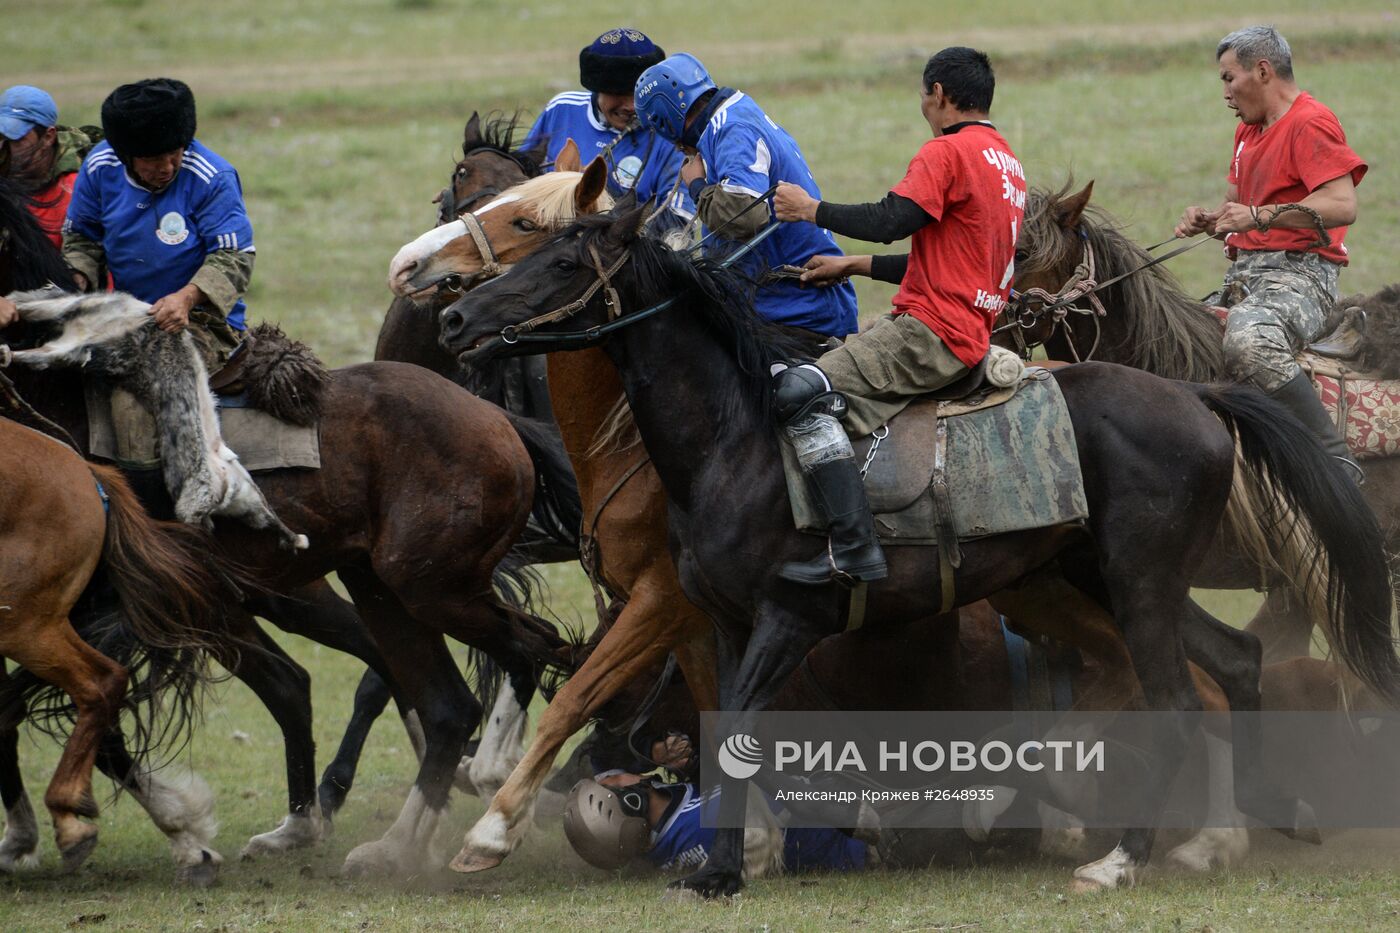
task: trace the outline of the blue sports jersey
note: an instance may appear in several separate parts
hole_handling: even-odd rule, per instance
[[[180,171],[166,188],[155,195],[132,178],[106,141],[95,147],[80,167],[64,227],[102,244],[115,287],[151,304],[189,284],[209,254],[222,248],[255,253],[252,228],[244,206],[238,173],[228,162],[195,139],[186,149]],[[244,330],[245,305],[241,298],[228,313],[227,322],[236,330]]]
[[[652,833],[652,846],[646,857],[664,871],[679,871],[697,867],[706,860],[715,840],[717,829],[702,825],[702,812],[708,807],[717,806],[720,795],[718,787],[701,795],[692,784],[666,786],[676,797],[660,827]],[[822,828],[792,829],[784,830],[784,861],[787,872],[819,870],[847,871],[864,869],[866,862],[866,845],[834,829]]]
[[[712,108],[696,146],[706,165],[705,185],[718,184],[722,190],[758,197],[779,180],[797,184],[818,200],[822,199],[819,189],[796,142],[748,96],[736,90]],[[755,307],[764,318],[779,324],[802,327],[830,336],[844,336],[858,330],[857,303],[854,289],[849,283],[819,288],[803,288],[791,280],[761,288],[756,295]],[[784,223],[755,249],[756,259],[749,268],[754,271],[786,265],[803,266],[813,255],[843,255],[831,233],[808,222]]]
[[[671,197],[667,207],[680,221],[687,222],[694,216],[694,207],[688,193],[676,187],[676,178],[684,158],[679,150],[652,130],[638,126],[626,132],[615,129],[598,113],[589,91],[561,93],[552,99],[533,124],[521,148],[529,149],[543,138],[548,138],[546,158],[551,164],[570,138],[580,150],[581,162],[585,167],[597,155],[606,153],[609,166],[609,191],[616,198],[633,189],[641,201]]]

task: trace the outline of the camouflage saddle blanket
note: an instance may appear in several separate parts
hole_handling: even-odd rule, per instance
[[[865,483],[879,538],[887,545],[935,545],[1079,521],[1087,517],[1087,506],[1072,423],[1058,385],[1046,369],[1029,368],[1019,384],[1005,389],[988,388],[956,401],[916,400],[881,431],[853,443],[857,462],[866,465]],[[794,452],[785,441],[781,447],[795,525],[800,531],[826,535],[824,523],[812,502]]]

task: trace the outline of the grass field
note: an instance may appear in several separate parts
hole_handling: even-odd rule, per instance
[[[1400,132],[1395,123],[1400,82],[1400,24],[1392,1],[1246,3],[1228,13],[1203,0],[1154,5],[1118,0],[930,6],[906,0],[791,5],[661,0],[639,9],[603,3],[508,3],[503,0],[317,0],[189,5],[160,0],[8,0],[2,84],[35,83],[55,93],[65,123],[95,122],[101,99],[115,84],[163,73],[187,79],[200,99],[200,138],[239,167],[257,236],[259,262],[248,304],[254,317],[278,321],[336,365],[368,359],[388,297],[383,281],[390,255],[433,221],[432,195],[444,184],[471,109],[537,110],[550,94],[574,86],[577,48],[607,26],[633,22],[671,50],[694,50],[723,82],[749,90],[799,140],[827,197],[843,202],[874,198],[895,181],[925,134],[915,90],[925,56],[945,44],[972,43],[990,51],[1001,75],[994,115],[1037,185],[1096,179],[1096,198],[1145,242],[1164,238],[1184,205],[1218,200],[1233,126],[1211,65],[1215,39],[1247,21],[1274,20],[1293,43],[1300,83],[1337,110],[1355,148],[1370,161],[1343,290],[1371,290],[1400,277],[1391,267],[1400,242]],[[128,799],[104,808],[102,844],[79,875],[60,878],[50,839],[39,872],[0,882],[0,930],[94,929],[772,929],[850,927],[905,930],[1091,928],[1215,929],[1400,927],[1395,855],[1354,833],[1313,851],[1272,843],[1243,866],[1207,879],[1155,873],[1144,888],[1087,899],[1067,898],[1065,865],[759,882],[731,906],[663,901],[656,879],[606,876],[575,859],[556,828],[540,829],[504,868],[482,877],[435,874],[396,885],[339,879],[338,868],[351,845],[379,836],[396,814],[415,768],[398,723],[385,719],[370,738],[358,783],[333,838],[317,850],[252,864],[233,861],[247,836],[272,828],[286,807],[280,737],[270,717],[240,684],[218,686],[184,763],[202,773],[219,794],[220,848],[229,859],[221,888],[198,893],[174,888],[163,838]],[[305,641],[283,641],[313,675],[318,747],[333,750],[360,672],[357,664]],[[574,568],[551,568],[554,610],[565,619],[586,619],[592,602]],[[1183,257],[1176,271],[1192,291],[1206,293],[1218,280],[1224,260],[1209,247]],[[56,754],[47,739],[22,745],[31,794],[38,803]],[[470,800],[455,803],[439,840],[448,855],[481,807]],[[1258,602],[1254,594],[1203,594],[1213,612],[1240,623]],[[866,282],[860,294],[865,315],[879,314],[892,290]]]

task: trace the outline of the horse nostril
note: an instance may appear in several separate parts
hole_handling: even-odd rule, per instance
[[[444,335],[451,337],[460,333],[465,323],[464,317],[460,312],[449,310],[444,313],[442,320],[442,328]]]

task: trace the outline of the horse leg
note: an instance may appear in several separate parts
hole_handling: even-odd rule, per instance
[[[532,743],[491,801],[487,811],[467,833],[462,849],[450,866],[460,872],[476,872],[496,867],[518,847],[528,829],[537,796],[563,744],[587,724],[597,710],[627,684],[635,680],[664,657],[675,646],[694,635],[695,622],[708,626],[708,621],[687,604],[677,605],[676,597],[646,580],[634,587],[625,608],[580,669],[561,687],[540,718]]]
[[[1259,639],[1250,634],[1221,623],[1193,602],[1187,602],[1193,618],[1182,629],[1187,654],[1220,686],[1229,704],[1231,743],[1233,747],[1234,795],[1238,808],[1289,837],[1320,844],[1321,840],[1312,808],[1295,797],[1284,795],[1264,766],[1262,746],[1262,725],[1260,721],[1262,664]]]
[[[800,615],[775,602],[764,602],[759,608],[752,631],[735,671],[730,675],[725,669],[742,641],[734,631],[721,631],[720,643],[721,709],[731,711],[723,728],[728,735],[751,731],[752,715],[766,708],[798,665],[822,637],[836,627],[834,618],[821,619],[821,610],[808,599],[808,612]],[[745,861],[745,829],[750,783],[725,776],[721,780],[720,825],[708,859],[700,869],[671,885],[711,898],[736,894],[743,885]],[[830,820],[830,825],[853,826],[862,831],[879,826],[868,806],[863,804],[858,815],[846,807],[806,807],[806,811]],[[836,600],[832,599],[830,615],[834,616]],[[802,600],[788,600],[789,604],[802,605]]]
[[[92,771],[101,739],[116,722],[127,685],[127,670],[87,645],[64,617],[25,625],[0,643],[0,653],[18,663],[36,676],[59,687],[72,698],[78,714],[44,798],[53,820],[56,840],[65,871],[75,871],[96,847],[98,827],[84,820],[97,818],[98,808],[92,793]]]
[[[18,746],[18,724],[23,718],[24,712],[17,700],[9,700],[0,711],[0,800],[5,810],[5,832],[0,841],[0,874],[8,874],[20,870],[36,867],[38,863],[39,830],[37,820],[25,788],[19,767]],[[10,680],[0,659],[0,686],[7,687]]]
[[[1208,804],[1203,827],[1195,836],[1171,850],[1167,857],[1169,861],[1192,871],[1204,873],[1216,868],[1227,868],[1243,859],[1249,849],[1249,835],[1235,801],[1233,752],[1229,740],[1208,728],[1205,732],[1208,768]]]
[[[411,616],[395,594],[368,569],[341,569],[341,575],[395,680],[402,685],[409,703],[417,712],[424,731],[425,750],[415,783],[396,821],[379,840],[359,845],[347,855],[343,870],[350,875],[411,873],[426,867],[431,839],[448,800],[455,771],[467,740],[481,719],[481,708],[461,676],[441,635]]]
[[[195,887],[207,887],[216,883],[223,857],[208,844],[216,834],[217,824],[213,814],[214,796],[206,783],[195,774],[162,777],[153,772],[143,771],[132,758],[120,730],[112,730],[103,738],[96,761],[97,767],[133,797],[148,814],[156,826],[169,838],[172,855],[177,866],[177,880]]]
[[[318,790],[318,795],[323,819],[329,822],[341,807],[352,786],[364,745],[374,723],[382,713],[392,696],[389,685],[370,667],[363,674],[354,697],[352,713],[335,756],[323,772]],[[421,761],[421,745],[415,743],[414,749]]]
[[[321,837],[320,820],[315,808],[314,745],[309,674],[277,645],[249,616],[241,614],[245,628],[241,636],[257,648],[219,660],[256,695],[273,717],[282,733],[284,742],[289,805],[288,814],[275,830],[251,837],[239,856],[245,859],[317,843]]]
[[[1311,654],[1313,621],[1308,612],[1305,600],[1290,585],[1281,585],[1269,589],[1259,610],[1246,626],[1245,631],[1254,636],[1263,644],[1263,664],[1273,663]]]

